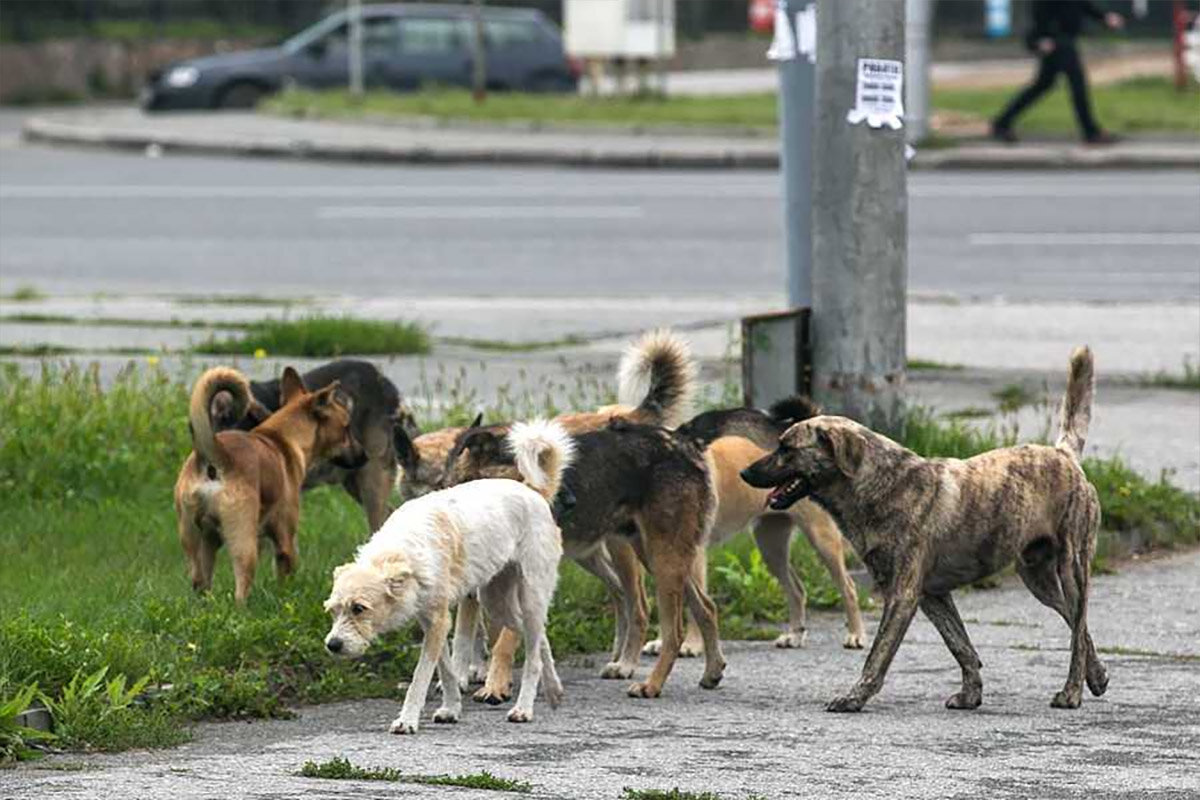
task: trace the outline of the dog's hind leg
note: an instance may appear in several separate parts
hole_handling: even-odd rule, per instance
[[[223,527],[223,536],[230,555],[235,579],[235,600],[240,605],[244,605],[251,591],[256,570],[258,555],[258,540],[255,522],[252,518],[227,522]]]
[[[919,606],[936,628],[962,670],[962,689],[946,701],[946,707],[952,709],[975,709],[982,703],[982,681],[979,669],[982,665],[977,653],[970,640],[951,596],[947,593],[940,595],[923,594]]]
[[[789,555],[793,524],[791,517],[780,514],[766,514],[756,520],[753,530],[754,539],[766,565],[781,587],[787,599],[789,610],[788,630],[775,639],[774,646],[782,648],[798,648],[804,646],[806,639],[806,610],[807,598],[804,584],[791,565]]]
[[[577,559],[579,564],[602,581],[610,591],[616,611],[616,620],[613,652],[610,662],[601,669],[601,677],[606,679],[627,678],[632,676],[638,662],[637,656],[627,660],[628,639],[633,629],[629,618],[636,613],[637,598],[631,600],[624,586],[630,575],[628,565],[622,563],[622,571],[618,573],[617,564],[606,545],[598,548],[587,555]],[[637,583],[641,583],[636,553],[626,545],[621,545],[634,558]],[[641,641],[636,644],[640,652]]]
[[[510,566],[504,570],[487,585],[480,590],[480,600],[486,615],[490,636],[494,636],[485,684],[473,696],[474,701],[497,705],[508,700],[512,691],[512,669],[520,639],[517,629],[521,623],[516,594],[516,570]]]
[[[480,623],[479,604],[475,594],[471,593],[461,599],[458,604],[455,616],[455,627],[452,650],[454,671],[460,682],[460,688],[465,691],[469,684],[471,673],[483,666],[476,662],[477,651],[476,644],[476,633]]]
[[[1086,672],[1089,689],[1095,694],[1101,694],[1107,687],[1107,675],[1095,652],[1087,626],[1087,607],[1090,577],[1090,563],[1095,533],[1099,524],[1099,507],[1093,496],[1091,504],[1085,509],[1076,506],[1069,511],[1063,525],[1064,531],[1060,539],[1068,545],[1059,552],[1057,568],[1067,610],[1072,612],[1069,622],[1072,629],[1071,658],[1067,681],[1063,689],[1054,696],[1050,706],[1057,708],[1076,708],[1081,704],[1083,680]]]
[[[1063,585],[1060,580],[1057,564],[1056,545],[1048,538],[1036,540],[1026,547],[1017,562],[1016,571],[1032,594],[1042,603],[1057,612],[1072,630],[1074,630],[1074,607],[1068,604],[1063,592]],[[1108,683],[1107,672],[1096,652],[1090,634],[1085,634],[1086,658],[1086,682],[1093,695],[1100,696],[1106,691]]]
[[[537,576],[522,577],[519,588],[522,623],[525,635],[525,659],[520,688],[516,703],[506,716],[509,722],[530,722],[533,718],[533,707],[543,671],[544,658],[549,648],[545,646],[545,623],[549,599],[533,584]],[[558,689],[561,693],[561,684]]]
[[[216,549],[219,539],[200,528],[195,521],[195,510],[179,507],[177,511],[179,539],[187,560],[193,590],[198,593],[207,593],[211,588]]]
[[[846,616],[847,632],[843,640],[843,647],[850,649],[860,649],[865,646],[866,638],[865,628],[858,605],[857,589],[845,566],[844,539],[832,517],[825,511],[811,502],[801,502],[794,509],[801,522],[801,528],[833,579],[840,593]]]
[[[716,607],[705,591],[705,587],[696,580],[695,571],[687,582],[685,588],[685,597],[689,610],[701,637],[703,651],[706,661],[704,673],[700,681],[700,687],[708,689],[715,688],[721,681],[726,664],[721,649]],[[698,560],[705,557],[704,549],[698,549]]]
[[[399,715],[391,724],[390,731],[395,734],[414,734],[418,731],[420,714],[426,701],[434,670],[441,659],[450,627],[450,619],[449,608],[444,604],[439,608],[435,609],[428,620],[420,619],[423,630],[422,650]],[[447,689],[452,690],[448,684]]]
[[[649,609],[644,583],[642,562],[636,549],[628,539],[609,536],[606,542],[619,583],[619,602],[624,603],[626,622],[623,633],[618,631],[620,646],[617,663],[627,670],[626,674],[611,677],[632,677],[634,669],[639,664],[642,646],[646,639],[649,617]]]
[[[389,459],[372,457],[361,467],[350,474],[346,481],[346,487],[363,508],[366,514],[371,532],[379,531],[391,513],[390,494],[395,481],[397,471],[394,458]]]

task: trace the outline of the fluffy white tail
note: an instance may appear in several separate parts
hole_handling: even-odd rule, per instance
[[[1061,414],[1061,431],[1055,446],[1068,450],[1077,459],[1081,457],[1089,428],[1094,392],[1094,360],[1090,348],[1083,346],[1075,349],[1071,355],[1067,389],[1063,399]]]
[[[687,418],[695,388],[697,368],[688,343],[668,329],[658,329],[645,334],[627,348],[623,355],[618,368],[618,396],[621,404],[638,408],[643,418],[637,421],[675,428]]]
[[[507,443],[514,456],[517,467],[527,484],[536,490],[551,502],[560,489],[563,474],[572,461],[575,449],[574,440],[563,426],[555,421],[538,419],[533,421],[513,423],[507,436]]]

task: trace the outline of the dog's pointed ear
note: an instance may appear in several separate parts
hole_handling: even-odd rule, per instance
[[[483,412],[479,412],[469,426],[469,428],[478,428],[482,426],[483,418]]]
[[[352,413],[353,403],[349,395],[341,388],[339,379],[329,384],[313,394],[313,411],[318,416],[327,416],[334,406],[342,407],[347,413]]]
[[[281,406],[289,404],[294,399],[302,396],[307,393],[303,380],[293,367],[289,366],[283,370],[280,383]]]
[[[396,553],[385,558],[375,564],[385,580],[388,593],[393,597],[397,597],[405,583],[413,579],[414,574],[410,562],[403,556]]]
[[[863,459],[865,447],[865,441],[859,432],[843,428],[822,428],[817,428],[817,435],[822,444],[830,453],[839,471],[848,478],[852,478],[858,471]]]

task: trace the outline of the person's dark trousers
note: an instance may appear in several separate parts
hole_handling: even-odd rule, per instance
[[[1052,52],[1041,56],[1040,68],[1035,81],[1020,93],[994,121],[994,127],[998,130],[1009,130],[1018,116],[1053,86],[1057,76],[1060,72],[1066,75],[1078,124],[1085,138],[1093,138],[1099,134],[1100,129],[1091,112],[1086,79],[1077,47],[1073,40],[1059,40]]]

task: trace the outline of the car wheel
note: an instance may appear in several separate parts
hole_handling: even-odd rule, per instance
[[[253,109],[266,93],[261,86],[248,82],[238,82],[228,86],[219,94],[218,107],[225,109]]]

